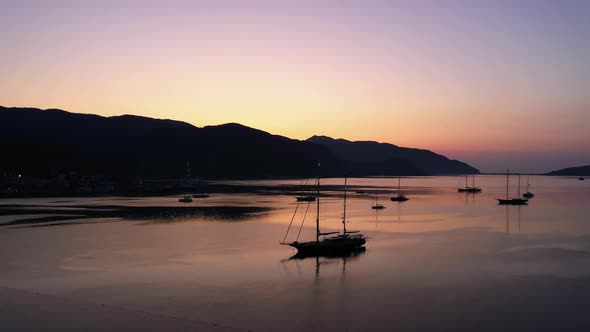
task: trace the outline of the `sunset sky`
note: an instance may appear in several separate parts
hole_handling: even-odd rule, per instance
[[[110,115],[131,114],[180,120],[199,126],[235,122],[292,138],[305,139],[315,134],[358,140],[374,140],[404,146],[424,148],[467,162],[485,172],[502,171],[507,167],[520,172],[543,172],[558,168],[590,164],[590,1],[491,1],[304,1],[20,1],[0,0],[0,105],[63,109],[74,112]]]

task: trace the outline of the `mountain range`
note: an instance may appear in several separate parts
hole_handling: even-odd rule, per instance
[[[57,109],[9,108],[0,106],[0,147],[3,152],[0,174],[15,174],[20,173],[44,176],[64,171],[74,171],[84,174],[98,174],[112,176],[151,176],[155,177],[184,176],[187,162],[193,174],[209,178],[261,178],[311,176],[317,174],[317,163],[321,162],[320,173],[324,176],[419,175],[454,174],[471,174],[480,172],[468,164],[425,150],[400,147],[390,144],[367,141],[355,142],[323,136],[314,136],[304,141],[292,139],[233,123],[214,126],[197,127],[184,122],[128,115],[108,117],[89,114],[72,113]]]
[[[546,174],[547,175],[562,176],[590,176],[590,165],[586,165],[586,166],[573,167],[552,171]]]

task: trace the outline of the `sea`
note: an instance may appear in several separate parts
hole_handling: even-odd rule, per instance
[[[571,177],[520,176],[520,195],[528,189],[535,194],[525,206],[499,206],[495,198],[506,198],[506,175],[477,175],[473,181],[483,192],[474,194],[456,192],[466,184],[462,177],[401,177],[399,191],[410,199],[405,202],[391,202],[390,198],[398,193],[398,177],[346,178],[346,229],[362,232],[368,239],[364,250],[336,257],[297,257],[295,249],[280,243],[315,239],[317,202],[297,202],[295,196],[305,193],[287,188],[316,191],[315,182],[300,180],[216,181],[237,191],[211,192],[210,198],[194,198],[192,203],[179,203],[180,196],[6,198],[0,201],[0,331],[110,331],[119,330],[156,331],[160,330],[189,331],[590,331],[590,182]],[[344,178],[321,179],[319,221],[322,232],[343,230]],[[518,176],[511,176],[507,196],[518,197]],[[383,210],[371,209],[375,201],[385,206]]]

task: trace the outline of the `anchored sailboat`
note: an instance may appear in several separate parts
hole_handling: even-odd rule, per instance
[[[398,178],[398,184],[397,195],[393,197],[391,197],[391,201],[403,202],[409,200],[406,196],[400,193],[401,178],[399,176]]]
[[[378,209],[376,210],[383,209],[386,207],[378,203],[378,195],[376,192],[375,197],[375,202],[372,206],[371,208],[374,209]]]
[[[526,199],[520,198],[520,176],[519,174],[518,181],[518,198],[509,198],[509,169],[507,169],[507,173],[506,192],[506,198],[504,199],[497,199],[499,203],[499,205],[525,205],[528,203],[528,199]]]
[[[318,175],[317,181],[316,214],[316,237],[314,241],[298,242],[298,238],[293,242],[284,242],[287,237],[293,218],[283,240],[282,245],[288,245],[297,249],[299,254],[310,254],[308,255],[338,253],[356,250],[361,247],[366,243],[366,237],[358,231],[348,231],[346,228],[346,210],[347,188],[347,178],[345,178],[344,195],[343,216],[342,220],[343,226],[343,232],[320,232],[320,179]]]
[[[475,175],[472,175],[472,185],[470,188],[468,185],[468,177],[466,174],[465,179],[465,188],[460,188],[459,187],[458,192],[460,192],[477,193],[482,191],[482,189],[478,187],[475,186]]]
[[[523,197],[528,198],[526,199],[534,197],[534,195],[531,191],[530,193],[530,185],[529,178],[527,175],[527,192],[523,194]]]

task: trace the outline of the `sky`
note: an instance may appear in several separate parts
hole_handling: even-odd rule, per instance
[[[590,163],[590,0],[452,1],[360,1],[303,0],[293,1],[147,1],[22,1],[0,0],[0,105],[52,108],[107,116],[129,114],[185,121],[197,126],[235,122],[299,140],[319,134],[352,140],[371,140],[431,150],[469,163],[485,172],[501,172],[509,167],[516,172],[541,172]]]

